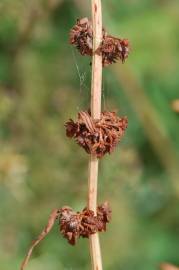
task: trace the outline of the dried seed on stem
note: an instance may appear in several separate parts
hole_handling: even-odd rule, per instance
[[[70,33],[70,44],[74,45],[79,51],[81,54],[82,55],[87,55],[92,56],[93,49],[92,45],[93,39],[93,34],[92,25],[91,21],[88,20],[88,18],[81,18],[83,19],[78,19],[77,22],[71,30]]]
[[[124,134],[128,122],[126,117],[118,117],[116,112],[110,112],[102,112],[100,120],[93,120],[89,112],[79,112],[77,121],[75,123],[71,118],[66,124],[66,132],[67,136],[71,138],[73,137],[80,146],[84,148],[86,152],[93,155],[98,158],[102,157],[107,153],[112,153]]]
[[[24,270],[27,265],[32,254],[33,250],[46,236],[50,232],[53,227],[56,220],[59,220],[61,234],[66,238],[71,245],[75,245],[78,238],[82,237],[89,238],[89,236],[97,232],[101,232],[106,231],[106,225],[110,222],[111,216],[111,210],[107,201],[104,203],[97,207],[97,215],[95,215],[93,211],[88,209],[89,208],[84,208],[84,210],[80,212],[76,212],[71,208],[69,206],[65,206],[60,209],[54,209],[49,217],[47,225],[39,235],[36,240],[34,240],[28,251],[26,256],[24,260],[21,265],[21,270]]]
[[[121,60],[123,64],[127,58],[129,54],[129,41],[126,39],[122,39],[107,35],[103,38],[103,40],[100,46],[97,51],[98,53],[102,53],[102,62],[104,67],[108,66],[109,65],[115,63],[119,60]]]
[[[76,24],[73,27],[70,32],[70,44],[74,45],[82,55],[86,55],[91,56],[94,54],[99,54],[97,55],[102,56],[102,63],[103,67],[105,67],[111,64],[115,63],[119,60],[121,60],[123,64],[127,58],[129,54],[129,43],[128,39],[123,39],[115,37],[108,35],[104,28],[102,30],[102,39],[94,51],[93,50],[93,38],[94,34],[93,31],[92,22],[87,18],[81,18],[83,19],[78,19]]]
[[[87,208],[80,212],[76,212],[71,208],[67,206],[62,208],[60,211],[59,219],[60,225],[60,231],[62,235],[66,238],[71,245],[75,245],[78,239],[81,237],[89,238],[90,236],[91,235],[96,233],[97,232],[101,232],[106,231],[106,226],[108,222],[109,224],[111,217],[111,210],[109,206],[108,201],[97,207],[97,215],[94,214],[94,211],[90,210]]]

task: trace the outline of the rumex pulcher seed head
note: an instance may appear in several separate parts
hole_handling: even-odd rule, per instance
[[[91,56],[92,54],[92,50],[93,46],[92,44],[93,36],[92,25],[88,18],[81,18],[83,19],[78,19],[77,22],[71,30],[70,33],[70,44],[74,45],[79,51],[81,54],[82,55],[87,55]]]
[[[124,63],[129,54],[129,41],[126,39],[121,39],[110,36],[106,36],[103,40],[101,45],[99,49],[98,50],[99,53],[102,53],[102,62],[104,67],[109,65],[113,63],[115,63],[119,60],[121,60],[123,64]]]
[[[71,245],[75,245],[77,241],[80,237],[84,237],[87,238],[92,234],[96,233],[97,232],[101,232],[106,231],[106,224],[110,222],[111,218],[111,210],[109,206],[108,201],[97,207],[97,215],[94,214],[94,212],[86,208],[81,211],[82,212],[77,212],[73,211],[70,207],[66,206],[60,209],[59,221],[60,225],[60,231],[62,235],[66,238]]]
[[[77,121],[75,122],[71,119],[65,124],[66,130],[66,135],[71,138],[73,137],[80,146],[84,148],[87,153],[94,155],[99,158],[103,157],[107,153],[111,153],[115,148],[120,141],[127,127],[128,122],[126,117],[118,117],[116,112],[102,112],[100,120],[93,120],[89,112],[79,112]]]
[[[101,44],[98,49],[94,52],[100,55],[102,55],[102,59],[103,67],[105,67],[120,60],[124,63],[129,54],[130,49],[129,42],[127,39],[123,39],[117,38],[107,34],[107,33],[103,27],[102,36],[102,40]],[[70,32],[70,44],[74,45],[79,51],[81,55],[85,55],[92,56],[93,54],[93,32],[92,25],[91,21],[86,18],[81,18],[83,19],[78,19],[77,22]]]

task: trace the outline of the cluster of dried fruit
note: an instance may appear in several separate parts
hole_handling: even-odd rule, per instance
[[[43,240],[52,229],[54,225],[56,220],[59,220],[60,227],[60,231],[64,237],[68,239],[68,241],[71,245],[75,245],[78,238],[81,237],[88,237],[92,234],[99,232],[106,231],[106,224],[110,221],[111,217],[111,210],[109,206],[108,202],[104,202],[102,205],[98,206],[97,211],[97,215],[95,216],[93,211],[89,210],[86,208],[81,212],[74,212],[71,208],[67,206],[60,209],[54,209],[51,213],[49,217],[48,222],[42,232],[38,235],[37,239],[33,241],[22,264],[20,269],[22,270],[26,267],[31,256],[34,248]]]
[[[79,112],[77,121],[75,122],[71,119],[65,124],[66,128],[66,135],[71,138],[74,137],[78,144],[84,148],[87,153],[92,154],[99,158],[103,157],[107,153],[111,153],[121,139],[127,126],[128,121],[126,117],[118,117],[116,112],[111,112],[105,111],[107,112],[102,112],[100,120],[93,120],[89,112]]]
[[[100,54],[102,54],[102,58],[103,66],[107,66],[111,64],[116,62],[118,60],[122,60],[120,61],[124,62],[128,56],[129,52],[129,43],[127,39],[122,39],[118,38],[108,35],[106,31],[103,29],[102,43],[95,53]],[[92,25],[91,21],[88,20],[88,18],[81,18],[83,19],[78,19],[77,22],[70,32],[70,43],[76,47],[82,55],[87,55],[92,56],[93,52],[93,32]]]
[[[99,53],[102,52],[102,62],[104,67],[116,62],[117,60],[121,60],[123,64],[125,61],[128,56],[129,52],[129,43],[127,39],[122,39],[116,38],[112,36],[105,36],[99,49],[98,48]]]
[[[81,55],[87,55],[91,56],[92,54],[92,50],[93,46],[92,44],[93,34],[92,25],[88,18],[84,18],[82,19],[78,19],[76,25],[71,29],[70,34],[70,43],[72,44],[80,51]]]
[[[68,241],[71,245],[75,245],[77,240],[81,237],[85,237],[87,238],[92,234],[99,232],[106,231],[106,224],[110,221],[111,217],[111,210],[109,206],[108,201],[97,207],[97,215],[95,216],[94,212],[86,208],[81,212],[74,212],[72,208],[68,207],[64,207],[60,210],[60,214],[59,218],[60,222],[60,231],[62,234]]]

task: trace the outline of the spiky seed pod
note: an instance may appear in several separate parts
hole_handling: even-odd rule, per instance
[[[89,112],[79,112],[77,121],[75,122],[71,119],[65,124],[66,128],[66,135],[71,138],[73,137],[80,146],[84,148],[87,153],[92,154],[99,158],[103,157],[107,153],[111,153],[115,148],[120,141],[127,127],[128,122],[126,117],[121,117],[123,118],[117,116],[116,112],[102,112],[101,119],[97,120],[93,120]]]

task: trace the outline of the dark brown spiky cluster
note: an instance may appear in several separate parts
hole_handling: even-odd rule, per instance
[[[116,38],[112,36],[105,36],[99,49],[98,48],[98,52],[102,52],[102,59],[103,65],[104,67],[117,62],[117,60],[121,60],[123,64],[124,63],[129,54],[129,41],[126,39],[122,39]]]
[[[129,41],[126,39],[121,39],[108,35],[106,31],[103,28],[103,33],[102,42],[98,49],[97,49],[95,53],[100,54],[102,54],[102,62],[104,67],[116,62],[117,60],[121,60],[124,63],[129,54]],[[86,18],[81,18],[83,19],[78,19],[77,22],[70,32],[70,44],[74,45],[79,51],[82,55],[85,55],[92,56],[93,52],[93,32],[92,25],[91,21]]]
[[[80,52],[83,55],[87,55],[91,56],[92,54],[92,49],[93,45],[92,44],[93,34],[91,21],[88,20],[88,18],[81,18],[83,19],[78,19],[77,22],[70,32],[70,44],[74,45]]]
[[[102,112],[101,119],[97,120],[93,120],[91,116],[88,112],[78,112],[78,120],[75,122],[71,119],[65,124],[66,128],[66,135],[71,138],[74,137],[78,144],[84,148],[87,153],[94,155],[99,158],[103,157],[106,153],[110,153],[113,151],[123,135],[126,128],[128,122],[126,117],[121,117],[123,118],[117,116],[116,112]]]
[[[110,222],[111,216],[111,210],[107,201],[97,208],[97,215],[95,216],[94,212],[86,208],[81,212],[74,212],[72,208],[68,207],[64,207],[60,210],[60,214],[59,218],[60,222],[60,231],[62,234],[68,241],[71,245],[75,245],[77,240],[81,237],[83,237],[87,238],[92,234],[99,232],[106,231],[106,223]]]

